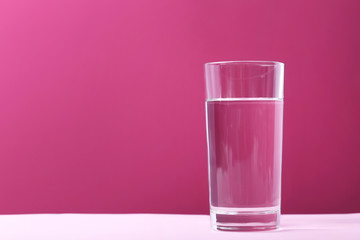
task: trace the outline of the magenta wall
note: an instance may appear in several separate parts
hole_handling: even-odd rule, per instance
[[[358,0],[327,1],[256,1],[252,0],[232,1],[116,1],[91,1],[5,0],[0,3],[0,213],[67,212],[145,212],[174,213],[208,213],[208,201],[203,62],[223,60],[275,60],[285,62],[285,103],[282,205],[284,213],[360,212],[360,69],[359,65],[360,47],[360,4]]]

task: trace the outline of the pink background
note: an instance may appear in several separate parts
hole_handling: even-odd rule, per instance
[[[360,2],[356,0],[335,1],[323,0],[287,1],[256,1],[252,0],[216,1],[173,0],[169,1],[68,0],[64,1],[32,0],[2,0],[0,7],[0,213],[83,212],[123,213],[129,212],[182,213],[208,213],[208,195],[204,97],[203,63],[222,60],[277,60],[285,63],[285,101],[282,204],[283,213],[319,213],[360,212],[360,201],[360,69],[359,65],[360,47]]]

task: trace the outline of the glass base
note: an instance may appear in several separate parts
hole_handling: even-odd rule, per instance
[[[212,207],[210,213],[211,225],[214,230],[227,231],[256,231],[273,230],[279,228],[280,212],[279,207],[261,208],[222,208]]]

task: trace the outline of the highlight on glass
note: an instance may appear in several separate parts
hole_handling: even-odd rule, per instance
[[[226,62],[214,62],[205,64],[206,91],[206,118],[210,198],[210,215],[212,228],[216,230],[235,231],[247,231],[278,229],[280,216],[281,187],[282,139],[283,113],[284,79],[284,63],[269,61],[228,61]]]

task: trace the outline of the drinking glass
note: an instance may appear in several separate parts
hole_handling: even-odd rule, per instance
[[[282,133],[283,117],[284,63],[269,61],[228,61],[226,62],[214,62],[205,64],[206,91],[206,116],[210,202],[210,215],[212,228],[216,230],[239,231],[248,231],[276,229],[279,225],[281,192]]]

